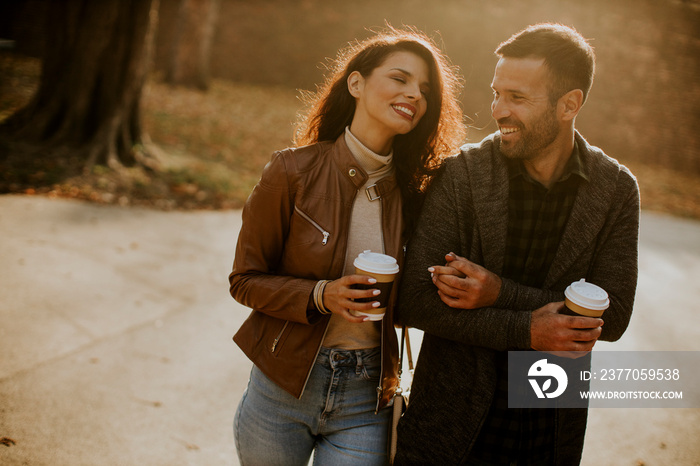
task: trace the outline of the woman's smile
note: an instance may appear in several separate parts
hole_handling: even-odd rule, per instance
[[[395,136],[399,134],[406,134],[413,130],[427,111],[428,103],[426,97],[430,88],[428,66],[424,60],[413,53],[405,51],[398,51],[388,56],[382,64],[373,70],[369,76],[364,76],[357,72],[352,73],[348,79],[348,89],[357,102],[350,130],[367,147],[379,154],[385,154],[390,150]]]
[[[396,104],[392,106],[397,113],[402,116],[412,121],[416,112],[416,108],[408,104]]]

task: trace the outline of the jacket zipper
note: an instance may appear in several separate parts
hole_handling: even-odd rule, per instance
[[[321,339],[321,340],[321,341],[318,346],[315,355],[313,359],[314,362],[313,362],[311,370],[309,370],[307,374],[306,379],[302,388],[301,394],[303,395],[304,392],[310,378],[311,373],[313,369],[313,365],[315,365],[315,362],[322,347],[329,326],[327,324]]]
[[[329,232],[325,230],[316,222],[308,215],[302,211],[295,205],[295,211],[310,223],[318,230],[322,233],[323,237],[322,244],[325,245],[327,244],[330,234]]]
[[[375,414],[379,413],[379,407],[383,393],[383,389],[382,384],[383,380],[384,358],[384,350],[385,340],[384,335],[385,331],[384,327],[385,323],[383,318],[381,321],[380,348],[380,370],[379,383],[377,389],[377,401],[375,407]],[[386,248],[384,240],[384,222],[383,201],[380,196],[380,210],[381,228],[380,226],[381,236],[382,252],[386,254]]]
[[[271,352],[274,353],[283,333],[286,329],[289,324],[289,321],[286,321],[284,325],[273,342],[271,349]]]
[[[302,217],[306,219],[324,233],[324,245],[326,244],[327,238],[327,233],[310,218],[295,205],[295,209]],[[324,332],[315,354],[314,359],[314,364],[319,354],[326,336],[328,329],[328,325],[327,324]],[[302,388],[302,396],[310,378],[311,373],[313,369],[313,365],[310,371],[308,371],[306,379]],[[359,190],[356,190],[354,195],[352,204],[354,209],[354,201],[356,197]],[[342,269],[344,272],[346,263],[347,257],[345,257],[343,263],[343,267]],[[346,249],[347,247],[347,237],[349,234],[349,229],[346,233]],[[352,207],[350,213],[350,218],[352,215]],[[381,374],[380,377],[381,380]]]

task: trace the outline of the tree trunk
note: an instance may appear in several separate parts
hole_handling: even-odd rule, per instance
[[[148,162],[140,148],[144,137],[141,130],[140,101],[150,59],[153,33],[157,23],[157,0],[66,0],[51,2],[48,10],[46,31],[47,37],[42,63],[42,73],[39,88],[32,101],[2,124],[2,132],[12,140],[27,143],[37,149],[31,156],[46,159],[67,156],[79,159],[88,170],[95,164],[106,164],[113,168]]]
[[[169,56],[166,77],[166,82],[205,90],[209,89],[210,79],[210,71],[209,67],[211,52],[211,48],[219,12],[219,0],[180,0],[178,10],[172,46]]]

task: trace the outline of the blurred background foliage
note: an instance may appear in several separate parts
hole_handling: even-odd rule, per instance
[[[170,154],[170,183],[182,192],[192,205],[210,204],[215,207],[240,207],[272,151],[290,144],[295,114],[303,106],[297,98],[299,90],[312,90],[323,78],[325,62],[350,40],[364,38],[387,23],[415,26],[434,38],[464,75],[463,108],[470,128],[469,141],[476,141],[496,129],[490,118],[490,84],[496,59],[492,50],[510,35],[532,23],[548,21],[572,25],[593,43],[597,56],[597,72],[590,98],[577,120],[577,127],[588,140],[631,167],[641,182],[644,207],[699,218],[700,190],[700,109],[700,0],[505,0],[497,3],[485,0],[358,0],[351,2],[336,0],[221,0],[209,62],[213,86],[206,92],[166,86],[160,78],[165,72],[176,26],[178,0],[160,0],[159,19],[151,77],[143,96],[145,131]],[[42,48],[41,19],[46,0],[24,0],[12,19],[0,20],[0,37],[9,35],[17,42],[13,53],[26,57],[38,56]]]
[[[299,0],[224,1],[221,5],[220,20],[212,51],[212,75],[240,82],[261,83],[312,89],[322,78],[324,58],[335,56],[336,50],[353,38],[361,39],[369,35],[369,29],[381,28],[386,20],[395,26],[414,25],[435,38],[465,77],[464,110],[475,127],[489,132],[495,129],[490,116],[490,84],[496,59],[492,51],[513,33],[535,22],[552,21],[574,26],[587,38],[591,39],[597,53],[597,73],[590,100],[577,122],[583,134],[614,156],[646,160],[700,174],[700,59],[700,3],[673,0],[510,0],[496,2],[481,0],[389,0],[379,1]],[[163,68],[168,44],[169,2],[162,0],[160,31],[157,44],[156,69]]]

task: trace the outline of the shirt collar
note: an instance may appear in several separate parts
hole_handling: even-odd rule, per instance
[[[574,148],[561,177],[556,183],[559,183],[568,180],[572,175],[576,175],[585,181],[589,181],[589,177],[587,167],[582,163],[578,141],[575,141]],[[525,168],[522,160],[514,159],[508,159],[509,180],[520,176],[529,181],[535,182],[527,172]]]

